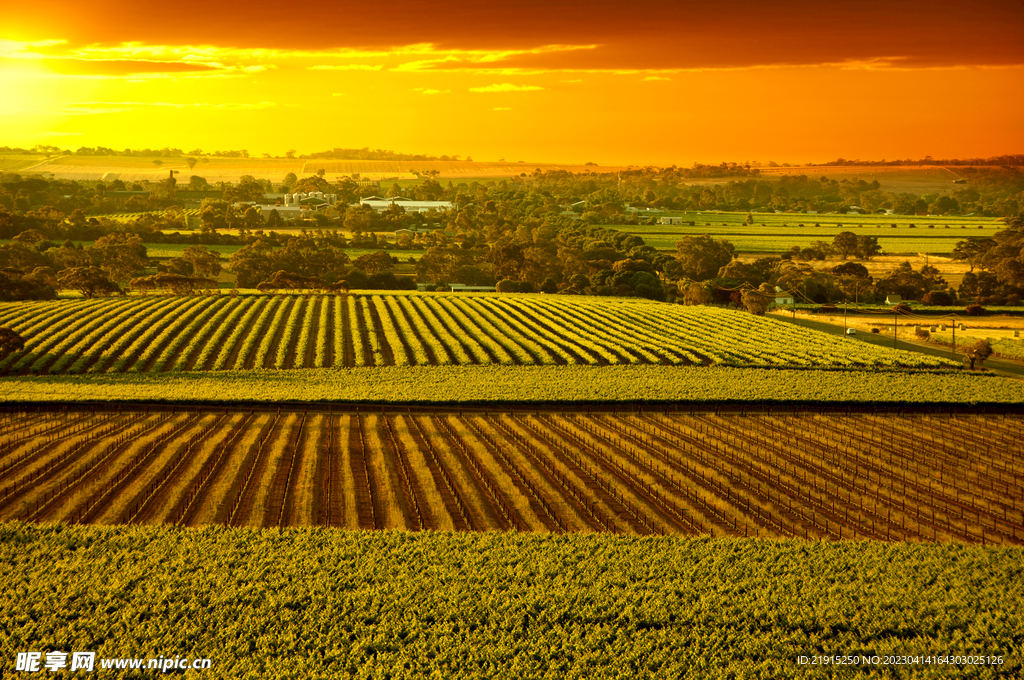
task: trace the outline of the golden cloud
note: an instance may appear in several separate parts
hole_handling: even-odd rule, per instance
[[[542,87],[534,85],[517,85],[510,83],[502,83],[500,84],[495,84],[479,87],[469,88],[469,92],[482,93],[496,93],[519,92],[525,92],[540,91],[546,89]]]

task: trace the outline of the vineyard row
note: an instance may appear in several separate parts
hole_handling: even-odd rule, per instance
[[[163,296],[0,305],[0,325],[12,329],[25,339],[25,347],[0,361],[0,374],[60,374],[310,368],[400,365],[433,365],[656,364],[671,365],[943,367],[946,360],[840,339],[749,314],[714,308],[562,297],[481,296],[457,295],[364,295],[312,296],[290,295],[174,297]]]
[[[600,414],[526,413],[354,413],[161,410],[124,413],[7,413],[0,415],[0,520],[110,524],[131,523],[255,526],[323,525],[356,529],[571,531],[914,541],[951,540],[973,543],[1024,544],[1024,464],[1019,455],[1024,418],[979,416],[951,419],[927,416],[829,415]]]

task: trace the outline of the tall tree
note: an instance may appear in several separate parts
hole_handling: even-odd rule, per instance
[[[184,251],[182,259],[188,262],[192,265],[192,271],[196,277],[207,278],[211,278],[217,276],[221,271],[220,253],[208,250],[205,246],[189,246]]]
[[[721,268],[727,265],[733,258],[735,250],[731,243],[723,239],[716,240],[706,234],[698,237],[687,236],[676,243],[677,258],[685,275],[694,281],[703,281],[708,280],[716,276]]]
[[[844,261],[852,254],[857,253],[858,239],[855,233],[848,231],[843,231],[835,236],[833,242],[833,247],[841,256]]]
[[[76,290],[80,292],[87,298],[92,298],[96,296],[105,296],[122,292],[121,288],[107,277],[106,273],[98,267],[92,266],[88,267],[75,267],[64,270],[58,274],[57,281],[60,288],[68,290]]]
[[[86,249],[92,257],[95,264],[105,272],[113,282],[125,282],[132,278],[137,272],[144,269],[149,262],[146,256],[146,249],[139,236],[116,233],[110,233],[96,240],[94,244]]]

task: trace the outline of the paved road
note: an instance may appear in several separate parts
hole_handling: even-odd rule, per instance
[[[900,349],[957,360],[963,362],[967,361],[961,352],[954,353],[949,349],[945,349],[922,343],[898,339],[896,347]],[[821,321],[817,321],[798,316],[794,319],[790,314],[771,314],[772,318],[783,321],[837,335],[843,336],[843,326]],[[984,362],[984,367],[995,373],[1013,378],[1024,379],[1024,364],[1007,359],[992,357]],[[863,342],[882,346],[893,347],[893,340],[892,335],[874,334],[857,329],[859,333],[855,336],[844,336],[847,340]]]

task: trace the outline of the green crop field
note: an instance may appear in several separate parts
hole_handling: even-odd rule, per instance
[[[802,236],[746,235],[717,234],[711,227],[702,232],[696,231],[684,234],[660,234],[651,236],[642,235],[646,244],[658,250],[675,252],[678,241],[684,236],[700,235],[706,233],[716,238],[727,240],[740,253],[758,253],[775,254],[789,251],[794,245],[802,248],[811,246],[816,240],[832,243],[834,235],[820,234]],[[966,237],[950,238],[891,238],[879,235],[878,242],[884,254],[905,253],[925,253],[939,255],[947,255],[952,253],[957,244]]]
[[[877,237],[884,252],[949,254],[960,240],[970,237],[992,237],[1003,225],[994,218],[980,218],[957,216],[804,215],[800,214],[753,214],[754,224],[746,224],[746,213],[712,213],[671,213],[684,219],[683,225],[610,225],[614,229],[641,236],[648,245],[660,250],[673,251],[677,242],[684,236],[709,235],[727,240],[740,252],[760,252],[775,253],[787,251],[793,246],[806,247],[819,240],[831,243],[836,235],[843,231]]]
[[[3,668],[14,676],[15,652],[96,652],[96,670],[109,658],[210,659],[210,668],[195,675],[223,678],[512,678],[826,678],[888,673],[885,657],[948,655],[961,658],[939,666],[908,666],[899,677],[1021,677],[1019,644],[1024,598],[1020,597],[1021,550],[956,544],[786,541],[575,534],[356,532],[320,528],[275,530],[207,528],[41,526],[0,524],[0,590],[11,595],[1,603]],[[801,665],[799,657],[857,656],[858,666]],[[878,656],[877,667],[862,659]]]
[[[359,366],[625,364],[940,368],[953,365],[945,360],[857,343],[741,312],[709,307],[687,307],[645,301],[563,297],[448,294],[333,296],[274,295],[250,296],[155,296],[0,305],[0,324],[20,334],[27,344],[0,362],[0,371],[9,374],[111,373]]]
[[[85,216],[88,218],[104,218],[116,221],[130,221],[146,215],[163,216],[167,214],[164,210],[155,210],[154,211],[132,212],[125,212],[90,215]],[[191,218],[198,218],[200,212],[200,208],[184,208],[179,211],[186,217]]]
[[[391,366],[355,368],[221,371],[107,375],[5,376],[0,400],[8,403],[85,401],[90,402],[189,402],[272,403],[287,400],[306,402],[461,404],[488,404],[498,408],[507,403],[673,403],[680,404],[763,403],[837,404],[1024,405],[1024,382],[980,373],[883,370],[848,370],[646,366]]]
[[[893,223],[902,229],[914,224],[917,229],[925,229],[932,224],[936,229],[948,227],[955,228],[965,227],[974,228],[980,226],[995,229],[1004,226],[1000,218],[953,215],[934,215],[924,216],[821,213],[751,213],[754,225],[746,225],[747,211],[725,212],[714,211],[696,212],[671,212],[651,214],[656,220],[663,216],[680,217],[685,221],[681,228],[688,229],[686,222],[695,221],[696,227],[711,226],[725,226],[756,229],[760,227],[788,227],[797,228],[800,224],[807,229],[819,224],[827,232],[835,227],[835,232],[860,228],[872,229],[877,227],[889,229]],[[647,230],[673,230],[681,225],[655,225],[627,225],[621,226],[641,234]]]
[[[147,250],[147,257],[154,258],[170,258],[181,257],[186,249],[193,246],[188,244],[143,243]],[[202,245],[209,251],[221,253],[222,260],[226,259],[239,250],[243,246],[233,245]]]

